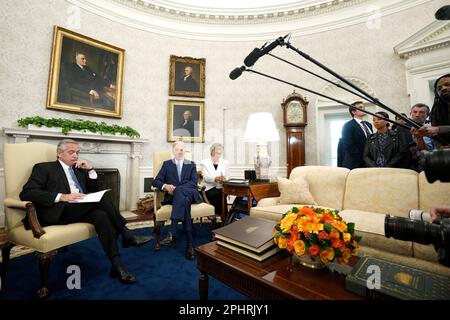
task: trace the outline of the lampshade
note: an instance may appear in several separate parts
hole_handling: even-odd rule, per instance
[[[264,142],[279,141],[279,133],[276,127],[272,114],[268,112],[259,112],[250,114],[248,119],[244,136],[244,141],[249,142]]]

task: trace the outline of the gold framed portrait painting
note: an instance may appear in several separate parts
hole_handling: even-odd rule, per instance
[[[204,120],[204,102],[200,101],[168,100],[168,114],[167,137],[168,142],[180,141],[189,142],[204,142],[204,129],[205,125]]]
[[[64,111],[108,117],[121,118],[122,114],[122,102],[124,55],[125,50],[82,35],[55,25],[54,31],[47,100],[47,108]]]
[[[180,57],[172,55],[170,57],[169,95],[177,96],[198,97],[205,97],[205,59],[203,58]]]

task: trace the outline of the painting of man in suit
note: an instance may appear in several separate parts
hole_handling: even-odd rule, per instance
[[[48,99],[47,108],[94,114],[121,118],[121,102],[124,50],[106,44],[83,36],[62,28],[56,27],[54,39]]]
[[[180,140],[194,142],[203,142],[204,120],[204,103],[200,102],[175,100],[169,100],[169,110],[168,114],[169,120],[168,137],[168,141],[175,141]]]
[[[170,74],[170,78],[169,95],[175,95],[184,96],[201,97],[205,97],[205,59],[199,59],[187,57],[178,57],[171,55]]]

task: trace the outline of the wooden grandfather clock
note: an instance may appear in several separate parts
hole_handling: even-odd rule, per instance
[[[298,166],[303,166],[305,162],[305,127],[307,124],[307,111],[306,109],[309,102],[294,90],[295,91],[286,97],[281,104],[283,111],[283,123],[286,130],[287,161],[287,176],[289,177],[291,170]]]

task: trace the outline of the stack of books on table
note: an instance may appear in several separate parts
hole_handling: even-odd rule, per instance
[[[270,257],[280,250],[273,240],[275,221],[266,220],[249,216],[243,218],[213,231],[218,245],[247,256],[258,261],[262,261]]]

